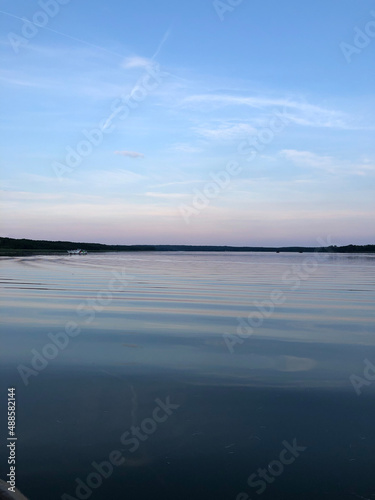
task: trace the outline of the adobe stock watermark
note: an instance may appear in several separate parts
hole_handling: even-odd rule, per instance
[[[243,168],[238,161],[229,161],[223,169],[217,172],[210,172],[211,180],[205,184],[202,189],[194,189],[191,202],[190,204],[180,204],[178,210],[186,224],[190,224],[190,217],[200,215],[202,211],[210,205],[211,201],[217,198],[230,185],[231,181],[243,171]],[[237,149],[237,153],[240,157],[244,157],[246,162],[253,162],[261,152],[274,140],[276,136],[282,132],[290,122],[286,115],[286,109],[281,110],[275,110],[267,125],[257,130],[255,135],[239,143]]]
[[[223,21],[226,14],[227,13],[232,13],[235,9],[238,6],[244,1],[242,0],[225,0],[227,1],[219,0],[214,0],[212,4],[214,8],[216,13],[221,21]]]
[[[364,367],[363,371],[362,376],[357,375],[353,373],[349,378],[349,379],[357,395],[360,396],[362,392],[362,387],[371,385],[372,382],[375,381],[375,365],[366,358],[364,361]]]
[[[49,342],[45,343],[41,350],[31,349],[31,356],[30,365],[20,364],[17,366],[17,370],[25,386],[29,386],[31,376],[35,377],[47,368],[51,361],[57,358],[61,352],[65,350],[72,339],[78,336],[83,330],[76,321],[67,321],[63,330],[56,333],[48,333]],[[112,273],[113,277],[109,282],[106,288],[97,293],[95,298],[88,299],[77,306],[76,311],[77,315],[81,317],[85,317],[84,323],[87,325],[93,322],[97,312],[101,311],[113,301],[113,292],[119,292],[124,290],[127,285],[129,280],[134,279],[130,276],[126,276],[125,270],[122,268],[121,273],[114,271]]]
[[[284,446],[277,459],[270,462],[266,468],[259,468],[256,473],[252,473],[247,479],[247,483],[250,488],[254,488],[256,493],[260,496],[266,490],[269,485],[275,482],[276,478],[283,474],[285,466],[293,464],[303,451],[307,450],[307,447],[298,445],[295,437],[290,445],[285,439],[281,444]],[[245,492],[241,492],[236,496],[236,500],[250,500],[249,494]]]
[[[80,478],[75,479],[76,484],[74,493],[75,497],[65,492],[61,497],[61,500],[87,500],[92,494],[96,490],[103,484],[103,480],[110,478],[114,471],[114,467],[122,466],[126,460],[121,449],[116,449],[109,452],[108,459],[98,463],[94,460],[91,464],[91,470],[84,480]],[[127,451],[133,453],[140,447],[142,442],[148,440],[151,435],[155,433],[159,425],[167,420],[181,405],[170,403],[169,395],[164,403],[158,397],[155,401],[156,405],[152,412],[152,416],[142,420],[140,426],[133,426],[122,434],[120,438],[120,443],[128,447]]]
[[[352,56],[355,54],[359,54],[370,44],[372,39],[375,38],[375,19],[373,19],[366,23],[366,24],[362,29],[357,26],[354,29],[354,35],[352,43],[342,42],[340,44],[340,48],[344,57],[349,65],[352,60]],[[375,18],[375,11],[371,11],[370,14],[373,18]]]
[[[96,126],[90,129],[82,129],[81,133],[83,137],[73,146],[69,145],[65,147],[65,157],[63,162],[55,161],[51,164],[55,174],[60,181],[63,179],[66,174],[70,174],[80,166],[83,160],[92,154],[95,148],[99,147],[102,143],[106,135],[110,134],[115,130],[116,126],[114,122],[117,118],[122,121],[128,118],[133,111],[138,108],[143,101],[154,91],[161,85],[163,77],[168,74],[161,70],[159,65],[155,63],[146,67],[145,73],[140,79],[130,94],[124,94],[112,101],[110,109],[110,114]]]
[[[270,117],[267,125],[257,130],[256,134],[243,141],[240,142],[237,149],[237,153],[241,156],[246,156],[245,160],[248,162],[255,160],[259,153],[263,152],[269,144],[271,144],[276,137],[281,134],[290,123],[291,121],[287,114],[286,108],[284,106],[283,110],[274,110],[272,116]]]
[[[38,4],[41,9],[36,11],[29,20],[25,17],[22,17],[23,24],[21,30],[21,35],[11,32],[8,33],[8,39],[15,53],[19,53],[21,47],[25,47],[29,42],[32,39],[39,33],[39,29],[46,27],[52,18],[59,14],[62,5],[67,5],[72,0],[39,0]]]
[[[266,300],[253,302],[253,309],[248,315],[246,319],[242,317],[237,317],[237,323],[236,334],[230,333],[226,333],[222,335],[225,344],[230,354],[234,354],[234,349],[237,344],[242,345],[244,341],[252,336],[257,328],[261,327],[266,319],[272,317],[277,306],[281,305],[287,301],[287,294],[279,289],[275,289],[270,292],[269,296]],[[328,254],[324,251],[331,245],[330,241],[330,235],[325,242],[322,238],[318,238],[318,241],[323,247],[316,251],[310,256],[304,258],[302,264],[295,264],[282,274],[282,284],[290,286],[290,291],[295,291],[299,289],[304,281],[308,280],[317,270],[321,262],[327,260]]]
[[[240,174],[243,168],[237,161],[230,161],[223,170],[216,172],[210,172],[211,181],[205,184],[202,190],[194,189],[191,205],[183,204],[179,205],[179,212],[186,224],[190,224],[190,216],[197,216],[206,208],[210,205],[211,201],[216,198],[228,187],[231,182],[232,178]]]

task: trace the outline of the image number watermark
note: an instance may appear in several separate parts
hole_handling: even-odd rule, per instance
[[[7,422],[8,426],[7,431],[7,446],[6,444],[8,454],[7,463],[9,467],[9,471],[7,474],[6,482],[8,491],[12,493],[16,493],[16,446],[17,442],[16,431],[16,389],[13,387],[8,388],[7,411]]]

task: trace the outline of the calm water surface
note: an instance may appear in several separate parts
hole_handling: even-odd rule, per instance
[[[30,500],[79,499],[254,499],[375,499],[375,437],[375,256],[367,255],[155,252],[98,254],[83,256],[38,256],[0,259],[2,308],[0,364],[1,430],[0,468],[2,480],[8,472],[6,441],[6,387],[17,388],[17,485]]]

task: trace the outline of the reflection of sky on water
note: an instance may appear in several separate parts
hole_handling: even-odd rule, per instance
[[[375,383],[365,387],[359,398],[348,380],[351,374],[363,375],[363,358],[375,360],[374,325],[375,267],[373,258],[332,255],[294,292],[282,277],[291,266],[303,263],[304,255],[224,254],[110,254],[76,258],[40,257],[1,260],[3,309],[0,358],[2,395],[8,385],[16,385],[18,398],[19,486],[32,499],[58,499],[65,491],[73,495],[75,478],[88,475],[91,462],[105,460],[113,449],[122,449],[126,460],[91,498],[180,498],[235,499],[238,492],[247,490],[246,477],[278,456],[282,441],[296,438],[308,451],[267,490],[261,498],[354,498],[352,492],[367,497],[372,489],[375,409],[373,403]],[[67,321],[76,321],[82,330],[37,377],[31,377],[29,386],[25,388],[15,368],[21,363],[30,366],[32,348],[41,351],[52,333],[62,332]],[[156,399],[169,398],[182,406],[131,455],[118,440],[123,432],[152,414]],[[267,300],[274,289],[283,290],[286,300],[230,354],[223,340],[223,334],[236,334],[237,320],[256,310],[253,301]],[[111,300],[89,325],[76,312],[77,305],[108,289],[112,271],[124,267],[133,278],[122,291],[114,292]],[[0,424],[5,428],[5,418],[1,415]],[[1,464],[6,463],[2,447]]]

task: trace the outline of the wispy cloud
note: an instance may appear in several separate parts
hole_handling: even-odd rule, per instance
[[[198,94],[185,97],[182,102],[183,107],[196,105],[201,108],[203,105],[218,109],[223,107],[236,106],[245,106],[260,111],[273,111],[283,109],[286,117],[292,122],[299,125],[307,126],[349,129],[354,128],[347,123],[345,115],[339,111],[329,109],[313,104],[311,104],[301,99],[278,97],[280,98],[259,96],[242,96],[226,94]]]
[[[279,156],[288,160],[300,167],[304,167],[321,170],[331,174],[335,174],[340,172],[346,175],[359,175],[363,176],[375,174],[375,164],[368,159],[353,162],[346,160],[344,160],[327,155],[319,155],[310,151],[287,149],[279,152]]]
[[[238,123],[233,125],[222,125],[218,127],[214,128],[210,127],[200,127],[194,128],[195,132],[207,139],[220,140],[231,140],[239,137],[248,135],[252,135],[256,132],[256,128],[246,123]]]
[[[140,174],[135,173],[128,170],[120,169],[115,170],[98,170],[90,172],[86,177],[87,180],[93,183],[109,186],[108,185],[116,186],[120,184],[124,184],[136,182],[148,179],[147,177]]]
[[[123,156],[133,158],[143,158],[144,156],[144,154],[138,152],[128,151],[114,151],[114,154]]]
[[[155,60],[161,51],[163,47],[170,35],[170,30],[167,30],[164,34],[151,58],[142,57],[142,56],[135,55],[128,57],[123,61],[122,66],[127,69],[132,68],[145,68],[151,66],[155,64]]]
[[[372,163],[368,160],[363,160],[363,162],[357,165],[356,173],[361,176],[374,175],[375,173],[375,162],[372,162]]]
[[[139,56],[130,56],[132,57],[127,57],[123,62],[122,66],[126,69],[135,68],[145,68],[150,66],[155,63],[150,59]]]
[[[155,52],[152,57],[153,61],[157,57],[162,49],[163,46],[169,37],[170,35],[170,29],[168,29],[164,34]]]
[[[295,165],[305,167],[303,166],[321,169],[331,172],[335,170],[334,166],[335,162],[334,158],[330,156],[322,156],[309,151],[302,151],[290,149],[286,149],[279,152],[280,155],[288,160],[292,161]]]
[[[197,95],[193,95],[185,98],[185,103],[202,103],[207,102],[216,103],[220,105],[243,105],[259,109],[269,107],[284,107],[319,113],[333,113],[333,112],[312,104],[303,101],[299,101],[286,98],[272,98],[260,96],[237,96],[226,94],[199,94]]]
[[[85,40],[72,36],[68,34],[51,28],[44,25],[37,24],[38,29],[43,29],[62,36],[73,41],[82,43],[93,48],[97,50],[105,51],[105,52],[119,56],[120,54],[117,53],[104,47],[93,44]],[[0,13],[19,20],[24,22],[25,18],[22,18],[11,13],[1,10]],[[10,46],[10,43],[6,44]]]

